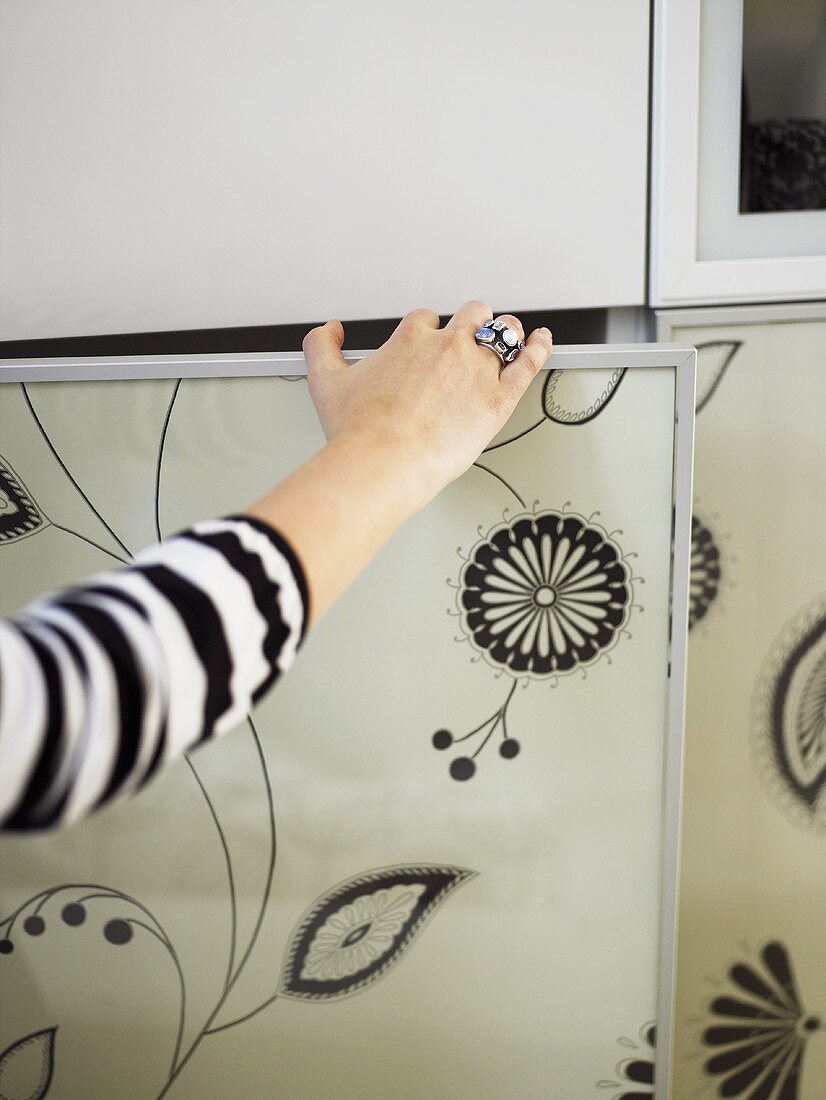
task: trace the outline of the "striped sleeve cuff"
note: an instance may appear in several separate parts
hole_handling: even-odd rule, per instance
[[[114,798],[138,789],[163,763],[238,725],[292,662],[307,633],[310,589],[299,558],[282,534],[263,521],[243,514],[198,522],[139,553],[127,567],[93,575],[77,585],[50,593],[24,607],[0,632],[0,764],[9,781],[0,792],[0,828],[42,828],[71,823]]]
[[[139,554],[126,572],[139,573],[161,595],[182,623],[194,652],[204,699],[199,741],[222,733],[239,723],[291,664],[307,633],[309,591],[305,572],[296,553],[279,531],[262,521],[245,515],[231,515],[197,522]]]
[[[309,587],[304,566],[294,549],[281,532],[259,518],[243,514],[235,514],[223,518],[229,521],[247,524],[268,538],[275,548],[288,564],[297,588],[303,612],[298,644],[300,646],[306,636],[311,607]]]

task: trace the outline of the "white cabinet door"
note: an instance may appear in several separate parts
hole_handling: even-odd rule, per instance
[[[422,304],[447,314],[474,296],[505,310],[642,304],[644,296],[649,14],[646,0],[516,0],[506,8],[489,0],[395,4],[370,0],[263,3],[256,0],[57,0],[48,4],[4,0],[2,63],[2,326],[4,339],[396,316]]]
[[[826,13],[820,0],[768,4],[745,0],[660,0],[655,4],[650,302],[663,305],[826,298]]]

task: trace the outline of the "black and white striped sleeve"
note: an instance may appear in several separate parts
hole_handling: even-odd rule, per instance
[[[28,604],[12,617],[0,622],[0,828],[22,830],[53,828],[74,822],[118,796],[136,791],[168,760],[237,725],[292,662],[306,632],[310,599],[303,566],[284,537],[268,524],[248,515],[201,521],[138,554],[129,566],[97,574]]]

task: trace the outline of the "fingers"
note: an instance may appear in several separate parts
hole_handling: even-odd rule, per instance
[[[422,307],[412,310],[403,317],[396,329],[402,329],[410,327],[426,327],[434,329],[438,329],[440,324],[440,316],[434,310]]]
[[[466,331],[472,334],[487,321],[493,317],[492,309],[486,302],[479,300],[472,300],[465,303],[446,324],[445,330],[457,330]]]
[[[549,329],[541,328],[533,331],[515,360],[504,367],[500,376],[500,384],[506,388],[515,403],[525,391],[532,380],[549,359],[553,349],[553,339]]]
[[[525,336],[523,327],[521,321],[513,315],[507,314],[502,314],[496,316],[495,320],[500,320],[516,331],[520,340],[524,340]]]
[[[309,373],[319,371],[333,371],[347,368],[347,363],[341,351],[344,340],[344,326],[338,319],[331,319],[324,325],[313,328],[305,335],[302,346]]]

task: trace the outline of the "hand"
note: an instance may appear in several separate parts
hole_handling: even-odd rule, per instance
[[[377,453],[418,464],[432,494],[465,472],[509,418],[522,394],[552,353],[552,335],[546,328],[534,330],[516,359],[502,369],[495,354],[475,344],[474,331],[494,315],[487,303],[473,299],[462,306],[441,330],[436,312],[418,308],[405,316],[385,344],[356,364],[349,365],[342,354],[344,327],[337,319],[309,331],[303,342],[310,393],[328,441],[341,436],[356,437],[369,445],[378,444]],[[520,321],[509,314],[500,316],[525,339]]]

